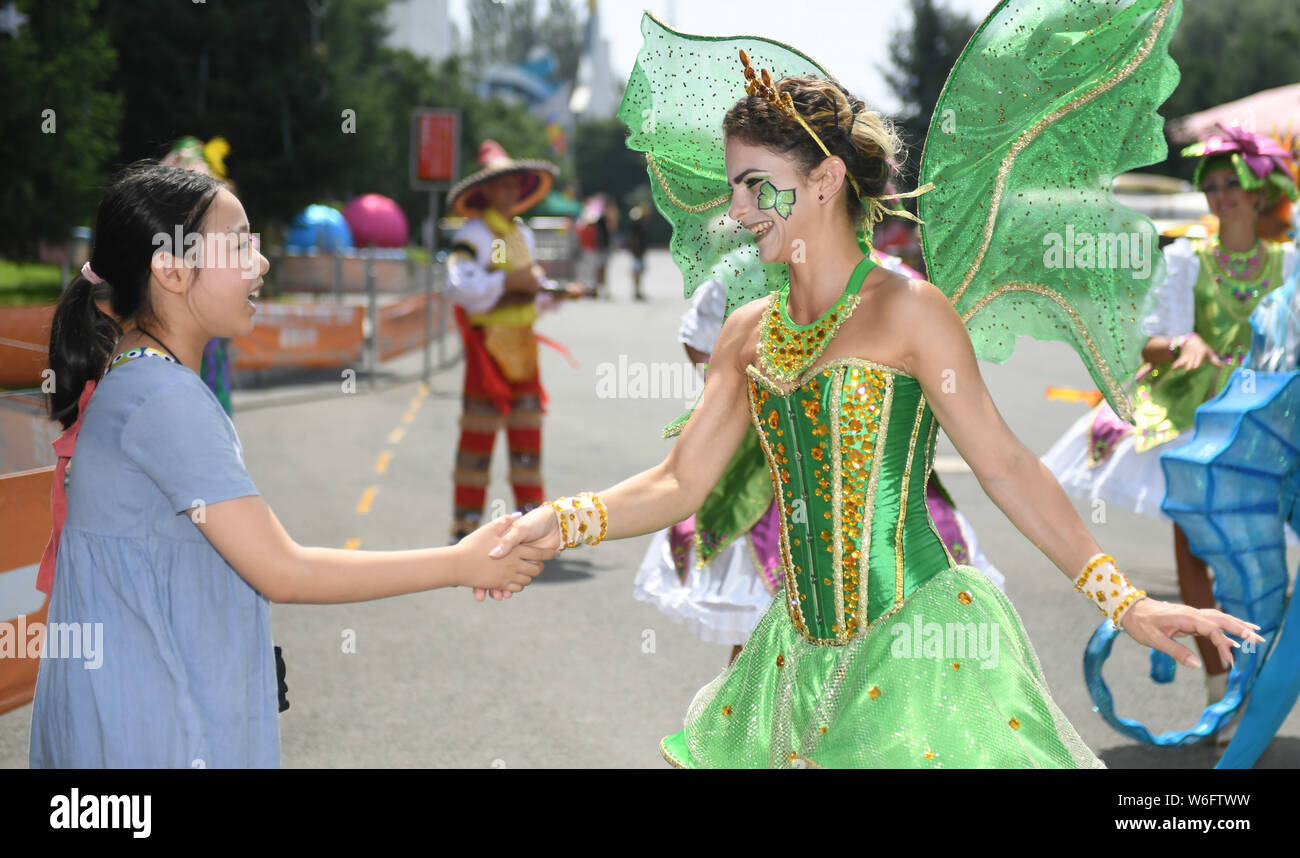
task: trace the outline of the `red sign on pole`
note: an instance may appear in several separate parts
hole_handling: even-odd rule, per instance
[[[414,184],[450,184],[455,182],[457,174],[458,144],[458,114],[454,111],[419,110],[415,112],[414,169],[412,179]]]

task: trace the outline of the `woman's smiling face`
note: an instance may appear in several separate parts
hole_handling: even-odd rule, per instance
[[[815,186],[801,177],[795,161],[766,148],[728,137],[725,149],[725,167],[729,185],[733,187],[728,216],[744,225],[754,237],[763,263],[790,262],[794,241],[807,234],[814,214]]]

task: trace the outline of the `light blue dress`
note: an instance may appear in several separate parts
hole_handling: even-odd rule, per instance
[[[57,633],[65,651],[41,661],[35,693],[30,744],[31,767],[279,767],[278,698],[268,603],[213,548],[190,517],[221,501],[258,493],[243,464],[236,431],[214,395],[195,373],[169,360],[146,356],[121,364],[105,376],[90,399],[71,461],[67,511],[51,592],[46,647]],[[56,623],[80,624],[77,635]]]

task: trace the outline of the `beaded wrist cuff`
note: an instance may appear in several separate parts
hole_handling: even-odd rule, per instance
[[[595,545],[604,539],[607,531],[607,511],[603,502],[595,493],[585,492],[575,497],[562,497],[548,503],[556,512],[560,525],[563,548],[572,548],[580,544]]]
[[[1092,602],[1118,627],[1123,615],[1131,605],[1148,594],[1133,587],[1125,576],[1118,570],[1113,557],[1107,554],[1098,554],[1091,559],[1075,582],[1075,589],[1083,594]]]

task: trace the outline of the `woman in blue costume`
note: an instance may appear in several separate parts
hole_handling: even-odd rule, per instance
[[[1099,358],[1114,350],[1104,319],[1115,305],[1090,306],[1079,283],[1094,272],[1042,271],[1042,233],[1017,280],[1002,279],[1015,245],[999,238],[999,215],[1025,203],[1023,170],[961,172],[961,147],[980,162],[1009,164],[1036,139],[1050,145],[1068,173],[1100,188],[1092,170],[1124,165],[1125,128],[1108,125],[1147,116],[1174,83],[1164,48],[1179,8],[1174,0],[1135,0],[1101,14],[1094,6],[1026,0],[1001,4],[965,51],[985,59],[953,71],[982,94],[984,108],[957,113],[969,127],[934,172],[938,196],[926,239],[953,243],[927,261],[931,277],[953,278],[953,294],[873,265],[858,232],[881,213],[899,141],[884,121],[803,55],[765,40],[686,37],[645,18],[646,40],[620,114],[634,128],[628,145],[646,147],[658,203],[675,225],[673,248],[688,283],[705,282],[692,265],[730,270],[729,292],[754,272],[758,294],[732,311],[720,332],[702,398],[665,461],[602,492],[561,498],[515,521],[498,551],[525,541],[552,548],[649,533],[682,519],[700,506],[747,432],[758,433],[780,509],[783,586],[734,663],[697,694],[679,731],[661,744],[668,762],[685,767],[1091,767],[1100,765],[1054,703],[1016,611],[985,575],[953,560],[935,529],[924,499],[940,423],[992,499],[1089,600],[1140,643],[1195,665],[1195,656],[1172,636],[1206,634],[1228,658],[1232,635],[1256,640],[1248,625],[1228,615],[1144,598],[1102,553],[1055,480],[1004,424],[982,383],[972,337],[986,345],[1038,308],[1043,327],[1022,324],[1011,335],[1087,319],[1085,348],[1105,378],[1113,374]],[[1066,187],[1032,151],[1024,168],[1048,187]],[[1008,87],[1007,60],[1044,84]],[[764,71],[739,77],[736,48],[750,52]],[[1071,124],[1080,105],[1096,101],[1086,135]],[[1062,285],[1045,298],[1024,283],[1026,277]],[[1099,193],[1091,208],[1073,199],[1071,212],[1114,209]],[[771,270],[783,271],[789,283],[764,295]],[[978,315],[993,298],[1004,299],[1007,315]],[[1072,145],[1095,152],[1085,166],[1072,166]],[[983,136],[973,133],[982,121],[1006,124]],[[1041,199],[1040,224],[1048,222],[1054,201]],[[1041,308],[1065,305],[1070,312],[1049,319]]]

